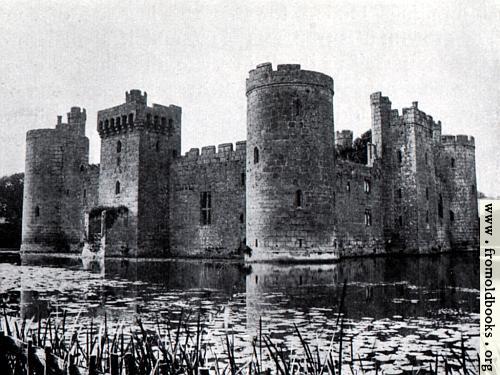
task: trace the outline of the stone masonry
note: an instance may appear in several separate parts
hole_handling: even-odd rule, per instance
[[[181,156],[181,108],[174,105],[148,105],[147,94],[135,89],[125,94],[125,103],[97,112],[97,129],[101,138],[101,164],[92,166],[88,161],[88,140],[85,136],[86,113],[76,106],[70,110],[66,124],[59,116],[55,129],[31,130],[27,135],[22,252],[88,252],[113,257],[183,258],[188,257],[245,259],[249,261],[323,261],[347,257],[397,252],[424,253],[478,248],[478,221],[474,137],[441,135],[442,124],[418,108],[417,102],[402,110],[392,109],[390,99],[378,92],[370,96],[372,114],[371,139],[367,145],[367,165],[337,158],[335,148],[353,148],[353,134],[349,129],[335,132],[333,117],[334,79],[321,73],[301,69],[300,65],[279,65],[275,71],[268,62],[251,71],[246,83],[247,105],[247,141],[193,149]]]

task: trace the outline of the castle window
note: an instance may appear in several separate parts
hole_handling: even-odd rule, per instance
[[[85,168],[83,164],[80,166],[80,172],[84,172]]]
[[[103,125],[104,125],[103,121],[100,121],[99,124],[99,130],[102,130],[103,129]]]
[[[154,116],[154,124],[155,126],[159,125],[159,118],[158,116]]]
[[[117,117],[116,120],[116,125],[119,127],[121,125],[121,121],[120,117]]]
[[[298,244],[301,249],[303,243],[303,239],[298,239]]]
[[[425,153],[425,164],[428,165],[428,155],[429,154]]]
[[[174,132],[174,128],[173,119],[169,119],[168,122],[168,135],[171,136],[172,136]]]
[[[118,156],[116,162],[117,166],[120,166],[121,164],[121,158],[119,157]]]
[[[256,146],[254,149],[254,164],[257,164],[259,161],[259,150]]]
[[[244,222],[244,214],[242,213],[240,213],[239,218],[240,223],[243,224]]]
[[[114,129],[115,124],[115,120],[112,118],[110,122],[112,130],[113,129]]]
[[[368,209],[365,210],[364,218],[365,222],[365,226],[371,226],[372,224],[372,220],[371,211]]]
[[[365,179],[364,182],[364,192],[366,193],[370,193],[371,189],[371,184],[369,179]]]
[[[347,181],[346,187],[346,191],[350,192],[351,188],[350,183],[350,181]]]
[[[122,145],[121,141],[119,141],[117,142],[116,151],[118,153],[120,153],[122,149]]]
[[[245,184],[245,180],[246,178],[245,173],[241,173],[240,180],[241,187],[242,185],[244,188]]]
[[[455,159],[453,158],[451,158],[451,167],[454,168],[455,168]]]
[[[303,194],[301,190],[297,190],[295,193],[294,200],[294,206],[297,208],[302,208]]]
[[[86,198],[87,192],[85,188],[83,191],[83,198]]]
[[[133,125],[134,121],[134,114],[132,113],[131,112],[128,116],[128,124],[129,126]]]
[[[398,150],[397,153],[397,158],[399,163],[401,164],[402,162],[402,154],[401,150]]]
[[[295,98],[293,102],[295,114],[295,116],[300,116],[301,114],[301,104],[300,99],[296,98]]]
[[[115,185],[115,193],[116,195],[120,194],[120,183],[118,180]]]
[[[204,225],[209,225],[212,223],[211,210],[212,212],[211,197],[211,193],[209,192],[202,192],[200,196],[201,218],[201,224]]]
[[[399,216],[398,221],[399,226],[402,227],[403,225],[403,220],[402,216]]]
[[[455,220],[455,216],[453,211],[451,209],[449,212],[450,222],[453,222]]]
[[[443,201],[441,193],[439,196],[438,205],[438,214],[440,218],[443,218]]]
[[[155,148],[158,153],[160,150],[160,144],[159,140],[158,140],[155,145]]]
[[[258,247],[258,239],[255,239],[255,247]]]
[[[425,218],[427,224],[428,222],[429,224],[429,212],[427,209],[426,214],[426,220]]]
[[[398,190],[398,198],[400,198],[401,200],[402,196],[402,190],[400,187]]]
[[[105,120],[104,125],[107,130],[109,127],[109,120]]]
[[[152,117],[150,113],[149,112],[146,116],[146,120],[147,124],[151,124],[152,120]]]
[[[429,200],[429,190],[427,186],[425,191],[426,199],[427,200]]]
[[[166,127],[166,124],[167,122],[165,117],[161,117],[161,125],[162,127]]]
[[[476,193],[475,185],[473,185],[475,184],[471,185],[471,193],[474,194]]]
[[[35,209],[35,217],[39,217],[40,215],[40,210],[39,206],[36,206]]]
[[[123,119],[121,121],[122,125],[126,125],[127,116],[125,115],[124,114],[121,118]]]
[[[70,191],[68,188],[66,191],[66,196],[69,196],[70,195]]]
[[[177,150],[174,149],[172,152],[173,159],[174,158],[178,157],[177,156]]]

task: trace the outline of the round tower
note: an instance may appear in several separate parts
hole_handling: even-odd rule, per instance
[[[446,174],[446,186],[449,196],[449,212],[442,212],[444,221],[448,225],[452,249],[477,248],[479,243],[479,223],[477,197],[476,172],[475,167],[475,144],[474,137],[465,135],[460,135],[454,136],[444,135],[442,138],[442,144],[444,152],[442,163],[445,163],[442,167]]]
[[[27,132],[26,142],[26,154],[23,209],[22,244],[21,251],[26,252],[50,252],[59,239],[60,229],[59,225],[60,219],[60,206],[62,186],[62,155],[61,146],[58,140],[58,131],[54,129],[40,129]]]
[[[68,115],[69,123],[62,123],[60,117],[55,129],[40,129],[28,131],[26,139],[26,155],[23,200],[22,246],[21,251],[25,253],[73,252],[80,252],[80,243],[82,238],[83,222],[82,193],[83,169],[88,163],[88,155],[89,141],[84,135],[84,120],[85,113],[75,106]]]
[[[246,84],[247,106],[247,139],[246,242],[251,251],[247,261],[276,260],[312,260],[337,258],[334,249],[334,158],[333,79],[325,74],[300,69],[300,65],[279,65],[274,72],[270,63],[265,63],[250,72]]]

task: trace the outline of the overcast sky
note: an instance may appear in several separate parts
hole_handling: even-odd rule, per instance
[[[306,1],[177,1],[106,1],[1,1],[0,5],[0,176],[24,170],[25,134],[28,129],[54,127],[57,114],[66,114],[71,106],[85,107],[88,113],[87,134],[91,141],[91,162],[99,162],[99,139],[96,129],[96,111],[124,102],[125,91],[135,88],[147,90],[149,102],[180,105],[183,109],[182,149],[242,140],[246,139],[246,112],[245,79],[250,69],[263,62],[282,63],[299,63],[306,69],[319,71],[332,76],[335,82],[334,112],[336,130],[352,129],[356,136],[370,127],[369,95],[378,90],[389,96],[395,108],[407,107],[417,100],[421,109],[443,123],[443,134],[470,134],[476,137],[478,189],[488,194],[500,195],[500,123],[500,6],[498,1],[413,1],[322,2]]]

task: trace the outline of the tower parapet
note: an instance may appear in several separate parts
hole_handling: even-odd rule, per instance
[[[65,123],[62,122],[62,116],[57,116],[57,120],[56,129],[59,130],[69,132],[77,136],[85,136],[86,116],[86,112],[85,108],[81,109],[80,107],[72,107],[70,111],[67,114],[67,122]]]
[[[445,146],[460,146],[471,147],[475,148],[475,140],[473,136],[463,135],[442,135],[441,138],[441,143]]]
[[[98,112],[98,125],[97,129],[101,138],[105,138],[111,136],[136,130],[146,129],[150,132],[154,132],[166,135],[172,137],[179,134],[179,147],[180,145],[180,128],[181,108],[174,105],[165,106],[154,103],[151,107],[147,106],[147,93],[141,94],[141,90],[130,90],[130,93],[126,91],[126,103],[107,109]],[[180,153],[180,148],[176,151]]]
[[[133,89],[129,91],[131,92],[126,92],[126,103],[131,103],[135,102],[140,104],[147,105],[147,94],[145,91],[142,95],[141,90]]]
[[[265,86],[285,84],[288,85],[293,84],[298,86],[303,85],[323,87],[331,92],[333,96],[334,86],[333,79],[327,75],[317,72],[305,70],[302,70],[300,64],[284,64],[278,65],[276,70],[272,70],[272,63],[264,63],[257,66],[257,67],[249,72],[249,77],[246,81],[246,85],[247,97],[252,90]]]
[[[350,130],[344,130],[340,131],[336,131],[335,134],[335,145],[338,147],[347,148],[352,146],[353,144],[353,132]]]

